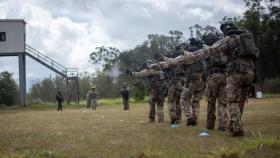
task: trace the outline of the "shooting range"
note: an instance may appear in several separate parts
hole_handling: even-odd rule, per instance
[[[51,0],[0,0],[0,158],[280,158],[280,0],[126,0],[88,0],[84,1],[68,0],[63,1]]]

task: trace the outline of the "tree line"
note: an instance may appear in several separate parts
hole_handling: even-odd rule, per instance
[[[212,26],[201,26],[196,24],[189,28],[189,32],[188,39],[181,31],[175,30],[169,31],[167,35],[151,34],[147,35],[147,38],[140,44],[131,49],[122,51],[115,47],[105,46],[97,47],[90,55],[90,61],[94,64],[103,67],[94,74],[84,73],[80,74],[79,81],[79,90],[81,99],[85,98],[86,93],[91,86],[95,86],[100,97],[105,98],[111,98],[120,96],[119,89],[123,82],[129,82],[133,93],[131,95],[139,100],[143,99],[146,94],[147,85],[145,80],[138,80],[133,79],[125,73],[126,69],[136,70],[140,70],[144,62],[153,58],[156,53],[167,55],[174,51],[176,46],[185,42],[189,42],[190,38],[194,38],[200,40],[206,35],[210,33],[221,35],[219,29]],[[224,17],[220,22],[227,20],[234,20],[241,28],[249,31],[253,34],[256,45],[260,51],[260,57],[257,63],[257,70],[258,84],[260,84],[265,92],[272,93],[280,93],[280,17],[280,11],[279,2],[276,0],[243,0],[247,9],[242,15],[235,17]],[[47,102],[54,101],[55,92],[59,90],[65,93],[66,83],[64,79],[58,76],[47,78],[32,86],[28,95],[28,100],[31,101]],[[15,97],[17,94],[17,86],[12,86],[13,90],[8,93],[14,93]],[[0,89],[0,98],[5,96],[3,92],[7,90]],[[72,95],[69,99],[74,100],[76,96]],[[11,78],[11,74],[7,77]],[[4,84],[7,84],[6,79]],[[12,81],[8,84],[13,84]],[[75,84],[70,82],[70,85]],[[8,74],[1,74],[5,76]]]

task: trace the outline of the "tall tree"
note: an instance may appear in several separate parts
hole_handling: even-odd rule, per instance
[[[245,4],[248,9],[243,15],[243,17],[235,18],[238,24],[243,28],[250,31],[253,34],[255,42],[260,51],[260,57],[257,63],[257,72],[260,82],[262,82],[268,78],[273,78],[280,77],[280,44],[279,46],[280,40],[280,10],[279,1],[275,0],[244,0]]]
[[[109,69],[117,62],[120,52],[117,48],[113,47],[109,47],[107,48],[104,46],[100,46],[102,47],[96,47],[94,51],[90,54],[90,60],[92,63],[93,64],[99,65],[102,67],[102,71],[103,69],[107,70]]]
[[[190,37],[200,41],[202,41],[204,37],[211,35],[222,36],[222,33],[215,27],[208,25],[204,27],[199,25],[200,24],[196,24],[193,26],[189,27],[190,33]]]
[[[15,81],[12,77],[12,73],[10,73],[6,71],[0,73],[0,106],[1,104],[8,105],[13,105],[18,103],[18,87]]]

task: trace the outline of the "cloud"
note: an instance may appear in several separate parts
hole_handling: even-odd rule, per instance
[[[143,11],[145,15],[149,18],[151,18],[151,14],[149,9],[145,8],[142,8]]]
[[[2,19],[6,17],[7,17],[8,7],[7,9],[7,4],[3,3],[0,3],[0,9],[1,7],[0,12],[0,19]]]
[[[201,21],[205,21],[211,19],[213,16],[213,12],[205,10],[201,9],[203,8],[196,7],[198,8],[188,8],[190,9],[186,10],[185,15],[189,15],[190,14],[191,16],[199,18]]]
[[[91,20],[88,22],[78,22],[74,21],[67,17],[54,17],[49,11],[35,5],[27,3],[28,4],[24,4],[20,13],[22,17],[24,17],[27,22],[27,42],[32,46],[42,51],[42,52],[46,52],[48,56],[55,59],[59,62],[68,67],[76,67],[85,69],[93,72],[94,70],[87,68],[93,66],[88,63],[89,58],[89,54],[93,51],[95,47],[103,45],[122,46],[122,42],[117,40],[113,40],[107,35],[106,31],[106,27],[102,22],[102,16],[100,13],[92,14]]]

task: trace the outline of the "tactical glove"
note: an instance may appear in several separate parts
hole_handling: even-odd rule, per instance
[[[133,72],[131,70],[127,69],[126,72],[128,74],[131,76],[133,75]]]

